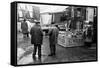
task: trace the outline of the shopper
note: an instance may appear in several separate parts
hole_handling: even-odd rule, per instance
[[[56,47],[58,35],[59,31],[57,27],[54,25],[53,24],[49,30],[48,34],[49,36],[50,45],[50,49],[51,53],[47,56],[52,56],[56,55]]]
[[[26,19],[24,19],[21,23],[21,29],[23,34],[23,38],[27,37],[25,36],[29,37],[28,26],[27,21],[26,23]]]
[[[39,24],[41,22],[36,22],[34,26],[32,27],[30,31],[31,39],[31,44],[34,44],[33,57],[34,60],[36,60],[36,55],[35,57],[37,49],[38,49],[38,59],[41,60],[41,48],[43,37],[43,33],[41,28]]]

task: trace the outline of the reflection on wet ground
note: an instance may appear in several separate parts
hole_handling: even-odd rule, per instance
[[[59,45],[56,45],[56,56],[48,56],[48,55],[50,52],[49,46],[49,42],[48,37],[45,36],[43,42],[44,42],[42,46],[42,57],[40,62],[37,58],[37,54],[36,56],[36,60],[35,62],[32,58],[33,49],[34,45],[31,44],[30,39],[31,38],[23,38],[22,34],[18,34],[17,39],[17,62],[19,65],[24,64],[32,64],[47,63],[62,62],[66,62],[81,61],[85,61],[96,60],[97,55],[96,54],[96,48],[91,48],[77,47],[72,47],[66,48]]]

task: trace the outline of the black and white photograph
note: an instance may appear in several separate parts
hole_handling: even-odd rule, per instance
[[[59,63],[84,62],[93,61],[97,61],[97,6],[78,5],[65,5],[51,4],[25,3],[17,3],[17,8],[16,15],[17,13],[16,24],[17,28],[15,29],[17,30],[16,32],[17,38],[16,36],[17,43],[16,48],[17,52],[16,53],[17,65],[23,65],[34,64],[32,65],[39,64],[47,64],[51,63],[51,64],[55,63]]]

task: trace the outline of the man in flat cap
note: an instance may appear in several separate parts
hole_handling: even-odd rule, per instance
[[[51,53],[47,56],[55,56],[56,54],[56,47],[58,38],[59,30],[58,31],[58,26],[54,24],[52,24],[50,29],[49,30],[48,34],[49,36],[50,45],[50,49]]]
[[[36,21],[34,26],[32,27],[30,31],[31,39],[31,44],[34,44],[33,57],[34,60],[36,60],[36,57],[35,57],[37,49],[38,49],[38,59],[41,60],[41,47],[43,38],[43,34],[40,24],[39,26],[40,22]]]

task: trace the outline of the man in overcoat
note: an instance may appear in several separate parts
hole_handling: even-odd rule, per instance
[[[31,39],[31,44],[34,44],[33,57],[33,59],[37,58],[35,57],[37,49],[38,49],[38,59],[41,59],[41,48],[43,37],[43,33],[40,25],[38,24],[41,22],[36,22],[34,26],[32,27],[30,31]]]
[[[28,33],[29,35],[28,29],[28,25],[26,21],[26,19],[24,19],[21,23],[21,27],[23,35],[23,38],[25,38],[25,36],[29,37]]]
[[[50,47],[51,54],[50,52],[49,56],[53,56],[56,55],[56,46],[58,38],[59,31],[57,27],[54,25],[53,24],[49,30],[48,34],[49,34]]]

